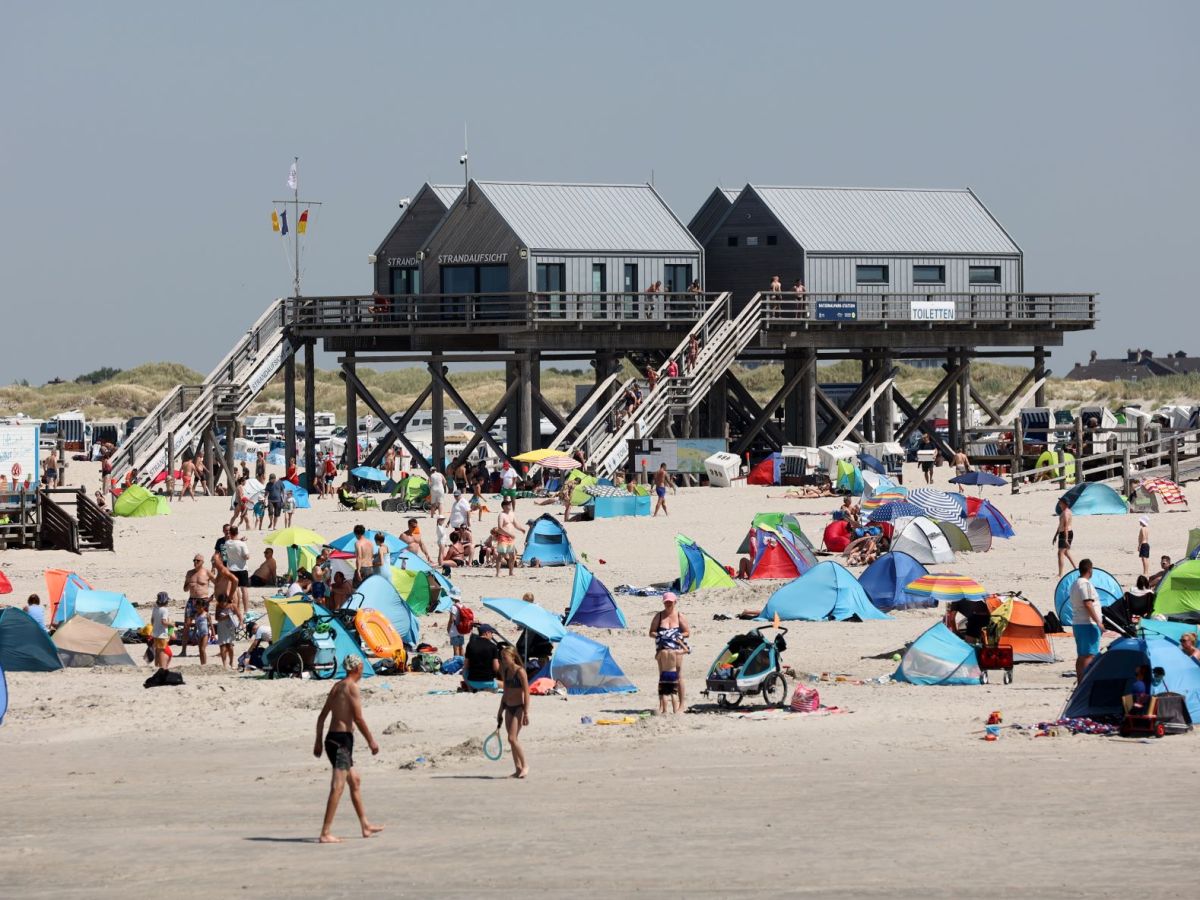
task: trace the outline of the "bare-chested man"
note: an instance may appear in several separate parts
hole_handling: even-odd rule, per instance
[[[419,531],[418,523],[416,519],[409,519],[407,523],[407,530],[401,533],[400,538],[405,544],[407,551],[415,556],[419,554],[428,562],[432,562],[427,549],[424,544]]]
[[[330,832],[344,788],[349,784],[351,800],[360,823],[362,836],[368,838],[383,830],[383,826],[373,825],[367,820],[360,790],[361,781],[353,762],[353,730],[356,726],[367,742],[373,756],[378,754],[379,746],[373,737],[363,715],[360,691],[358,685],[362,675],[363,662],[359,656],[351,654],[343,661],[346,676],[332,687],[317,721],[314,756],[319,759],[323,749],[332,767],[332,777],[322,829],[318,840],[322,843],[341,842]],[[327,717],[331,720],[328,733],[323,730]]]
[[[664,461],[654,475],[654,483],[656,498],[656,502],[652,517],[657,515],[660,510],[666,515],[669,515],[667,508],[666,500],[668,487],[670,483],[670,475],[667,468],[667,464]]]
[[[183,496],[190,496],[195,502],[196,498],[195,489],[196,467],[192,459],[185,459],[181,466],[182,486],[181,500]]]
[[[496,571],[496,577],[499,577],[502,564],[507,564],[509,575],[513,576],[516,560],[516,537],[518,532],[524,533],[527,529],[517,521],[513,511],[513,500],[505,499],[502,504],[502,511],[498,517],[497,526],[498,538],[495,545],[496,555],[495,559]]]
[[[193,559],[193,568],[186,571],[183,589],[187,597],[181,657],[187,655],[188,645],[197,616],[197,612],[206,606],[212,597],[214,580],[212,572],[205,566],[203,556],[197,553]],[[198,650],[202,666],[207,663],[207,633],[198,642]]]
[[[373,544],[365,537],[365,527],[361,524],[356,524],[353,530],[355,535],[355,567],[354,586],[356,587],[372,573]]]

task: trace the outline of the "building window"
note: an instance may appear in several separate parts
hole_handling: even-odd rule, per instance
[[[415,267],[391,267],[390,272],[390,293],[394,295],[411,295],[420,293],[420,270]]]
[[[727,247],[738,247],[738,240],[737,236],[731,235],[727,237]]]
[[[687,264],[665,264],[664,269],[664,293],[683,293],[687,291],[692,279],[692,266]]]
[[[591,284],[592,290],[595,294],[592,304],[592,315],[596,318],[608,318],[608,298],[604,296],[607,290],[607,268],[605,263],[592,263]]]
[[[750,247],[757,247],[759,244],[759,238],[756,236],[747,236],[745,240],[745,246]]]
[[[1001,270],[999,266],[971,266],[969,269],[969,283],[973,285],[999,285],[1001,282]]]
[[[889,267],[886,265],[856,265],[856,283],[861,285],[864,284],[872,285],[883,284],[885,285],[889,283]]]
[[[924,284],[945,285],[945,265],[913,265],[913,284]]]
[[[777,235],[768,235],[766,238],[766,242],[767,246],[776,246],[778,242]]]

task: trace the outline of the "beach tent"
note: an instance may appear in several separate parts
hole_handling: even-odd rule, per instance
[[[1185,555],[1189,559],[1194,559],[1200,556],[1200,528],[1189,529],[1187,549]]]
[[[908,492],[907,502],[920,508],[925,515],[934,520],[948,522],[961,526],[966,519],[965,499],[960,495],[931,488],[916,488]]]
[[[580,470],[575,470],[566,477],[566,483],[574,485],[570,499],[573,506],[583,506],[591,499],[592,495],[588,493],[587,488],[599,485],[599,479],[594,476],[585,474]]]
[[[894,680],[918,685],[981,685],[981,674],[975,649],[949,630],[943,623],[939,622],[921,634],[905,652],[896,671],[892,676]]]
[[[1130,498],[1129,507],[1131,511],[1136,513],[1147,512],[1153,513],[1188,510],[1186,495],[1178,484],[1165,478],[1148,478],[1142,480],[1134,490]]]
[[[692,540],[681,534],[675,536],[680,569],[679,585],[681,593],[687,593],[702,589],[735,587],[735,582],[724,567]]]
[[[307,509],[311,508],[311,501],[309,493],[307,489],[298,485],[285,483],[285,490],[291,490],[297,509]]]
[[[1200,620],[1200,560],[1190,559],[1176,564],[1170,569],[1159,583],[1156,590],[1153,611],[1154,615],[1168,616],[1186,620]]]
[[[43,672],[61,669],[62,664],[49,637],[40,625],[22,609],[11,607],[0,608],[0,669],[9,672]]]
[[[11,583],[5,574],[0,570],[0,594],[7,594],[12,592],[12,587]]]
[[[63,623],[75,616],[81,616],[122,631],[141,629],[145,623],[125,595],[116,592],[81,589],[76,591],[72,599],[64,599],[58,606],[54,619],[55,623]]]
[[[972,552],[987,552],[993,547],[993,533],[989,522],[985,519],[978,517],[967,518],[965,534]]]
[[[583,563],[577,563],[574,574],[570,604],[565,619],[566,625],[585,625],[594,627],[623,628],[627,627],[626,619],[608,588]]]
[[[890,611],[894,609],[929,608],[937,605],[937,601],[928,597],[919,597],[909,594],[906,590],[907,585],[927,574],[925,566],[903,551],[894,551],[881,555],[862,572],[858,581],[875,607],[881,610]]]
[[[753,518],[749,529],[737,551],[740,554],[750,553],[750,538],[756,528],[768,527],[778,532],[795,543],[803,544],[809,551],[815,552],[816,548],[804,533],[799,522],[794,515],[787,513],[758,513]]]
[[[844,520],[838,519],[829,523],[823,531],[823,544],[826,549],[834,553],[840,553],[845,550],[851,541],[851,536],[848,523]]]
[[[1129,693],[1138,666],[1147,665],[1154,669],[1162,669],[1162,678],[1151,683],[1151,694],[1171,692],[1183,695],[1192,721],[1200,720],[1200,663],[1182,653],[1178,644],[1168,638],[1152,634],[1136,638],[1122,638],[1115,641],[1089,665],[1063,711],[1063,717],[1118,717],[1124,714],[1123,697]]]
[[[365,663],[369,654],[365,652],[357,636],[349,633],[341,623],[323,607],[313,603],[313,619],[317,620],[318,627],[327,627],[333,636],[336,665],[334,678],[345,678],[344,660],[351,654],[359,656],[364,662],[362,669],[362,677],[372,677],[376,674],[370,665]],[[284,652],[300,644],[304,629],[296,627],[279,636],[273,632],[274,637],[265,654],[264,659],[268,668],[272,667]]]
[[[857,496],[862,494],[865,486],[860,469],[847,459],[837,460],[836,490],[847,492]]]
[[[1060,478],[1063,474],[1063,469],[1065,466],[1066,482],[1073,484],[1075,480],[1075,456],[1068,452],[1064,453],[1063,463],[1060,467],[1057,451],[1045,450],[1039,456],[1034,468],[1042,469],[1048,466],[1054,467],[1042,476],[1045,480],[1054,480]]]
[[[8,705],[8,696],[6,679],[4,671],[0,666],[0,724],[2,724]]]
[[[439,600],[435,612],[444,612],[450,608],[450,599],[459,596],[460,592],[456,586],[436,568],[425,559],[407,550],[392,554],[390,559],[391,569],[410,570],[427,573],[441,588]],[[406,596],[406,591],[398,587],[402,596]]]
[[[975,549],[964,529],[953,523],[941,520],[934,522],[943,534],[951,548],[955,552],[971,552]]]
[[[925,565],[940,563],[950,563],[954,561],[954,553],[945,536],[937,524],[926,517],[914,517],[906,520],[900,520],[895,523],[893,537],[890,545],[892,550],[906,553]]]
[[[526,630],[537,634],[552,642],[559,641],[569,633],[562,623],[561,618],[535,603],[514,598],[482,598],[482,605],[486,608],[498,613]]]
[[[1154,619],[1148,617],[1140,619],[1139,628],[1141,633],[1166,637],[1178,644],[1183,635],[1188,633],[1195,634],[1200,641],[1200,625],[1193,623]]]
[[[1091,482],[1078,485],[1062,494],[1060,500],[1065,502],[1075,516],[1106,515],[1125,515],[1128,511],[1127,504],[1117,491],[1105,484],[1097,482]]]
[[[137,484],[133,484],[126,488],[113,503],[113,514],[122,517],[150,517],[169,513],[169,505],[165,497],[155,495],[145,488]]]
[[[529,528],[526,535],[525,547],[522,557],[522,563],[527,566],[536,560],[543,566],[554,566],[574,564],[576,560],[563,524],[551,515],[543,513]]]
[[[59,658],[64,667],[119,666],[134,666],[135,662],[131,659],[122,642],[120,633],[115,629],[78,615],[73,617],[56,630],[52,638]]]
[[[778,589],[770,598],[756,619],[770,621],[777,615],[782,620],[799,620],[812,621],[835,620],[839,621],[854,620],[861,621],[892,618],[873,605],[865,590],[847,569],[834,561],[823,561],[800,577]]]
[[[1010,523],[1000,510],[990,501],[977,498],[966,498],[967,512],[968,517],[973,517],[985,520],[988,524],[994,537],[1005,539],[1012,538],[1015,533]]]
[[[747,485],[779,485],[781,481],[782,453],[772,453],[751,468],[747,477]]]
[[[429,574],[418,569],[390,566],[387,575],[372,576],[383,578],[407,606],[412,614],[418,616],[434,613],[440,611],[441,603],[440,591],[438,601],[434,603]],[[450,608],[451,598],[446,596],[446,609]],[[400,623],[394,623],[397,629],[403,634]]]
[[[345,606],[352,609],[375,609],[384,615],[407,645],[415,647],[420,641],[420,624],[410,605],[397,590],[392,581],[380,574],[375,574],[364,579],[351,595]],[[422,574],[419,580],[427,585],[427,581]]]
[[[277,641],[287,633],[305,622],[313,616],[313,604],[308,600],[298,596],[284,599],[269,598],[264,601],[266,612],[271,629],[273,639]]]
[[[57,609],[62,602],[68,602],[73,604],[76,593],[81,589],[90,589],[91,585],[80,576],[73,572],[59,569],[47,569],[44,574],[48,590],[47,621],[53,623],[65,621],[66,616],[60,619],[57,615]]]
[[[607,646],[569,631],[559,641],[551,658],[536,677],[548,677],[562,684],[569,694],[632,693],[638,690],[617,664]]]
[[[1058,661],[1050,641],[1046,634],[1044,618],[1034,605],[1018,595],[991,595],[985,600],[992,613],[992,621],[997,627],[999,646],[1012,646],[1014,662],[1027,662],[1050,663]]]
[[[1073,623],[1073,614],[1070,602],[1070,590],[1079,577],[1078,570],[1072,570],[1060,579],[1055,590],[1055,611],[1064,629]],[[1099,567],[1094,567],[1091,577],[1091,581],[1097,592],[1102,608],[1107,607],[1124,597],[1124,591],[1112,575]]]
[[[806,544],[794,541],[789,532],[777,530],[766,525],[753,529],[754,537],[755,555],[751,562],[750,579],[795,579],[817,564],[816,557]]]
[[[430,496],[430,490],[428,480],[419,474],[411,474],[397,481],[391,492],[391,496],[401,496],[408,505],[416,504]]]

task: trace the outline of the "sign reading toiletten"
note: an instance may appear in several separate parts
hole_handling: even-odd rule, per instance
[[[910,318],[914,321],[952,321],[956,319],[956,309],[954,300],[913,300],[910,305]]]

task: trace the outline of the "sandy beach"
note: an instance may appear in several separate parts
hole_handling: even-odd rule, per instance
[[[1057,637],[1058,664],[1018,666],[1012,685],[925,687],[871,682],[896,668],[886,657],[937,620],[938,609],[897,613],[890,622],[790,624],[785,662],[799,673],[830,673],[820,698],[844,714],[736,719],[699,697],[704,672],[722,645],[749,623],[713,620],[762,603],[782,583],[758,581],[733,589],[686,595],[680,603],[694,634],[685,672],[691,713],[663,718],[638,715],[657,706],[653,644],[646,633],[657,599],[618,596],[631,628],[582,631],[605,643],[639,689],[638,694],[535,698],[526,737],[531,777],[514,783],[509,761],[490,763],[480,752],[498,703],[494,696],[453,694],[458,677],[418,674],[364,681],[365,714],[382,748],[373,759],[360,740],[357,753],[368,813],[388,828],[376,840],[360,841],[347,798],[338,814],[339,847],[316,846],[329,765],[311,756],[313,727],[328,684],[238,675],[190,657],[174,661],[185,686],[144,691],[148,667],[9,674],[10,709],[0,733],[5,851],[0,857],[0,895],[16,897],[228,896],[556,896],[817,896],[824,897],[1101,896],[1178,894],[1187,890],[1193,808],[1186,795],[1197,769],[1195,735],[1148,741],[1083,736],[1038,738],[1008,728],[995,744],[981,740],[987,713],[1001,709],[1006,724],[1030,725],[1059,716],[1073,683],[1074,642]],[[838,500],[783,500],[781,488],[693,489],[670,497],[670,516],[571,523],[568,536],[608,586],[665,582],[678,575],[673,535],[682,531],[729,565],[756,511],[794,511],[815,543]],[[116,553],[4,552],[0,564],[15,589],[4,601],[21,605],[29,592],[45,593],[43,569],[69,567],[99,587],[126,593],[145,617],[159,589],[176,599],[193,553],[210,551],[228,514],[226,498],[176,501],[169,517],[117,521]],[[1052,546],[1054,486],[1038,486],[1013,497],[1005,487],[986,493],[1011,519],[1017,537],[935,569],[970,574],[991,590],[1018,589],[1046,612],[1057,580]],[[569,600],[571,569],[524,569],[511,579],[472,569],[455,576],[466,603],[510,638],[516,629],[480,606],[481,597],[533,594],[542,606],[559,612]],[[1077,518],[1075,549],[1129,584],[1140,569],[1135,553],[1136,516]],[[361,522],[369,529],[403,530],[401,514],[346,512],[323,500],[294,521],[333,539]],[[1182,554],[1193,515],[1152,515],[1152,556]],[[422,635],[447,653],[444,615],[422,619]],[[581,717],[621,719],[630,714],[633,725],[582,725]],[[75,463],[69,477],[95,485],[90,467]],[[251,559],[261,559],[264,532],[250,533]],[[546,510],[522,500],[517,513],[530,518]]]

